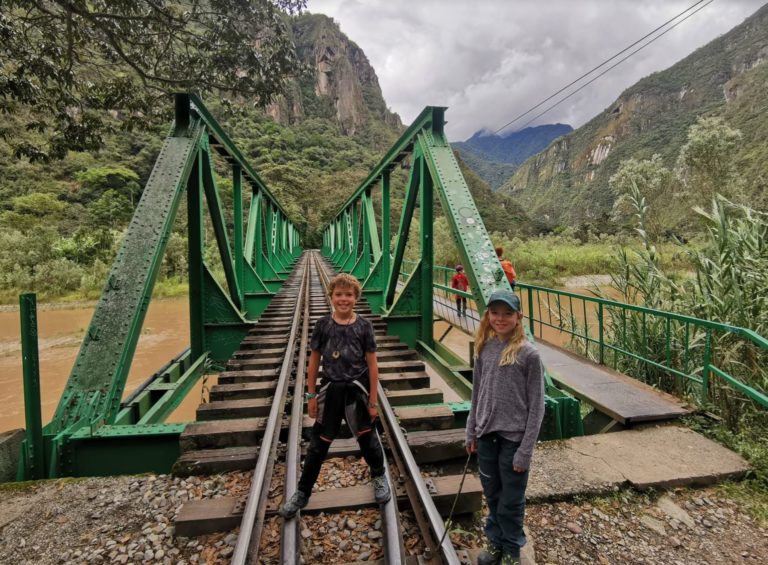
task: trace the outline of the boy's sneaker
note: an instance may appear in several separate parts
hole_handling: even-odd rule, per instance
[[[504,553],[500,562],[500,565],[520,565],[520,557],[514,557],[510,554]]]
[[[306,506],[308,502],[308,498],[302,491],[298,490],[278,509],[278,514],[285,519],[293,518],[299,510]]]
[[[374,490],[374,496],[377,503],[382,504],[388,502],[391,496],[390,490],[386,476],[383,475],[372,478],[372,482]]]
[[[502,548],[489,543],[486,549],[481,552],[478,556],[477,565],[499,565],[502,560]]]

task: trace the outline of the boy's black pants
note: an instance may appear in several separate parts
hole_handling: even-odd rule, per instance
[[[322,427],[316,423],[312,429],[312,437],[307,452],[301,477],[297,488],[308,497],[311,495],[312,489],[319,475],[322,464],[329,450],[331,442],[322,439],[321,434]],[[372,477],[380,476],[384,474],[383,450],[375,428],[356,437],[363,456],[370,468]]]

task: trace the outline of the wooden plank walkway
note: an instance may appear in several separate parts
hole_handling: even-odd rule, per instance
[[[544,365],[558,386],[588,403],[613,420],[624,426],[634,423],[674,419],[691,412],[691,408],[672,395],[662,392],[633,378],[588,360],[538,338],[535,344],[540,353]],[[433,301],[436,315],[466,333],[471,335],[477,329],[479,316],[476,310],[468,308],[466,316],[458,317],[453,304],[443,297],[435,297]]]
[[[579,398],[587,402],[598,410],[625,426],[631,423],[665,420],[673,419],[690,413],[691,409],[674,396],[658,390],[633,378],[588,360],[542,340],[538,340],[536,344],[544,364],[555,382],[562,388]]]

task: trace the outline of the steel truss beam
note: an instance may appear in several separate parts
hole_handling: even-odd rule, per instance
[[[43,430],[42,444],[23,448],[38,459],[42,450],[44,473],[37,462],[35,477],[139,471],[142,459],[147,471],[164,466],[167,458],[138,457],[130,463],[116,444],[137,445],[156,432],[164,450],[170,434],[180,432],[178,425],[165,428],[162,424],[208,367],[224,364],[280,287],[301,250],[299,235],[287,214],[197,96],[182,94],[176,96],[175,123],[164,143],[119,250],[52,421]],[[186,191],[189,255],[190,347],[145,383],[125,401],[121,402],[131,363],[180,202]],[[213,149],[228,163],[233,181],[233,226],[227,224],[214,169]],[[219,283],[211,266],[205,262],[206,233],[205,214],[206,206],[223,277],[223,286]],[[245,240],[243,234],[243,184],[250,185],[251,196]],[[107,444],[114,448],[117,462],[93,454]],[[22,460],[19,478],[33,476],[30,463]]]
[[[481,314],[485,311],[490,295],[497,290],[510,288],[477,208],[444,132],[444,107],[427,107],[392,147],[365,180],[344,203],[323,232],[323,253],[341,271],[351,272],[363,282],[363,292],[373,308],[384,315],[389,329],[410,345],[418,348],[448,380],[453,387],[467,398],[471,392],[471,368],[464,366],[433,338],[433,303],[434,219],[433,202],[438,199],[470,282],[472,296]],[[565,437],[583,434],[577,400],[553,387],[548,379],[547,416],[545,422],[548,437]],[[398,165],[409,170],[395,247],[390,247],[391,173]],[[418,208],[420,258],[406,280],[402,280],[405,252]],[[375,217],[372,194],[380,185],[382,197],[380,231]]]

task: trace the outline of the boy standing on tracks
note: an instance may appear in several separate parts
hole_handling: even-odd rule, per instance
[[[279,508],[279,514],[288,520],[306,505],[332,442],[339,432],[342,419],[346,420],[349,427],[356,437],[363,456],[370,467],[375,498],[379,504],[389,501],[390,491],[385,475],[384,453],[373,423],[377,415],[378,366],[376,356],[376,345],[373,326],[370,321],[354,313],[354,307],[361,294],[361,286],[355,277],[340,273],[329,282],[328,291],[333,311],[316,322],[311,338],[306,397],[310,417],[316,419],[297,491]],[[319,389],[316,383],[322,361],[323,374]]]
[[[471,407],[466,429],[467,453],[477,452],[480,478],[489,510],[485,530],[489,546],[478,558],[478,565],[511,565],[520,562],[520,549],[526,542],[523,526],[528,471],[544,414],[544,382],[542,365],[538,351],[525,337],[519,297],[506,289],[493,292],[475,337],[477,354],[474,367]]]
[[[469,287],[469,282],[462,265],[460,264],[455,266],[456,274],[452,277],[451,284],[452,288],[460,291],[467,292]],[[466,306],[467,302],[466,297],[456,294],[456,301],[458,316],[466,315]]]

